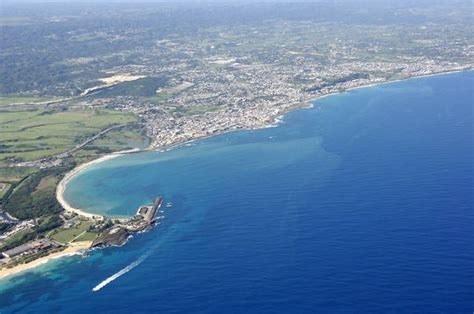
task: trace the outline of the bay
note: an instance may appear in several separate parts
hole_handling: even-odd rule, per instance
[[[2,313],[93,312],[241,313],[390,312],[425,313],[470,312],[474,307],[473,115],[473,93],[474,71],[407,80],[350,91],[316,100],[313,108],[288,113],[278,127],[230,133],[197,141],[166,152],[149,152],[124,156],[94,165],[68,182],[65,197],[73,206],[106,215],[133,215],[137,207],[161,195],[174,206],[166,208],[162,224],[151,232],[137,235],[124,247],[94,251],[88,259],[77,257],[65,258],[0,283],[0,308]]]

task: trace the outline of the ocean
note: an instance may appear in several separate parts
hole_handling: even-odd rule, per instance
[[[93,166],[73,178],[66,187],[65,198],[73,205],[96,213],[112,215],[133,215],[138,206],[150,203],[155,196],[162,195],[170,207],[163,207],[165,219],[151,232],[136,235],[123,247],[93,251],[88,258],[76,257],[63,258],[0,282],[0,313],[96,312],[113,313],[384,313],[470,313],[474,310],[473,109],[474,71],[413,79],[354,90],[314,101],[314,107],[288,113],[278,127],[229,133],[193,142],[165,152],[148,152],[123,156]]]

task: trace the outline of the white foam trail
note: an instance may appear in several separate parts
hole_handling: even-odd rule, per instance
[[[113,281],[132,270],[133,269],[138,266],[147,258],[154,252],[159,245],[159,242],[151,246],[148,251],[141,255],[138,259],[116,273],[101,282],[91,290],[95,292],[96,292],[103,288]]]
[[[138,259],[118,272],[99,283],[99,284],[91,290],[95,292],[98,291],[109,284],[110,283],[139,265],[151,254],[147,253],[143,255]]]

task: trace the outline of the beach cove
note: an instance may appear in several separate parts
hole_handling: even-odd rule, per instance
[[[121,151],[106,155],[99,158],[86,163],[80,165],[76,167],[69,172],[65,174],[63,178],[59,183],[56,189],[56,198],[66,212],[72,212],[90,219],[103,219],[102,215],[97,215],[90,213],[88,213],[78,208],[73,207],[65,200],[63,195],[67,184],[72,177],[77,174],[91,166],[100,163],[120,156],[125,154],[134,153],[138,152],[138,149],[130,149],[132,150]]]

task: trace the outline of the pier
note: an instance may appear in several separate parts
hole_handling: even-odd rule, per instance
[[[164,199],[160,196],[155,198],[153,205],[143,206],[140,207],[137,211],[137,215],[142,217],[145,221],[151,222],[154,220],[156,213],[161,206]]]

